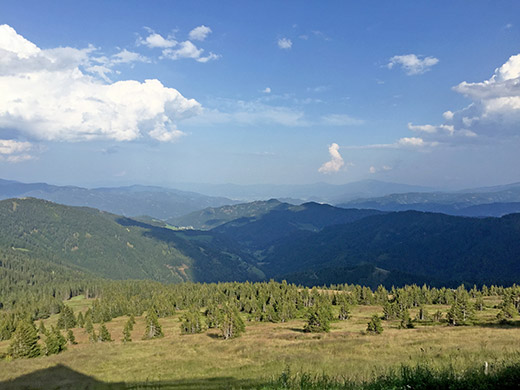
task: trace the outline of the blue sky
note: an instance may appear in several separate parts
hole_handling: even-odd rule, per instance
[[[91,186],[138,183],[174,186],[182,182],[235,183],[239,184],[328,182],[336,184],[371,179],[450,188],[487,185],[520,181],[520,3],[516,1],[394,1],[260,2],[88,1],[16,2],[0,1],[0,178]]]

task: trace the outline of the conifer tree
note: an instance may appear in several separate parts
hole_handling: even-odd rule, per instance
[[[180,325],[182,334],[191,334],[200,333],[204,331],[204,324],[202,320],[202,317],[199,310],[195,308],[193,308],[186,312],[181,319],[181,323]]]
[[[106,323],[102,323],[100,327],[98,339],[98,341],[103,342],[108,342],[113,341],[109,332],[105,324]]]
[[[404,309],[401,314],[400,319],[400,328],[405,329],[411,329],[415,328],[415,325],[413,323],[408,310],[406,309]]]
[[[128,321],[125,325],[124,329],[123,330],[123,338],[122,340],[124,343],[133,341],[132,340],[131,337],[131,329],[133,326],[131,323],[131,321]]]
[[[39,356],[41,352],[38,343],[38,336],[37,331],[32,321],[26,319],[19,322],[14,333],[8,349],[8,354],[14,358],[31,358]]]
[[[74,334],[72,330],[73,329],[68,329],[67,334],[67,340],[70,344],[75,345],[77,344]]]
[[[221,313],[219,317],[220,322],[218,326],[221,332],[222,337],[226,340],[226,339],[235,338],[241,335],[245,330],[245,325],[236,308],[228,304],[222,308]]]
[[[339,306],[339,312],[338,319],[341,320],[348,320],[350,317],[350,307],[347,301],[346,300],[342,300]]]
[[[128,319],[129,326],[129,330],[132,331],[134,326],[136,322],[135,319],[134,314],[130,314],[129,321]]]
[[[58,328],[52,326],[45,340],[46,352],[47,355],[57,354],[66,349],[67,340],[63,336]]]
[[[87,316],[85,322],[85,331],[90,334],[94,331],[94,327],[90,316]]]
[[[79,328],[83,328],[85,325],[85,320],[82,312],[79,312],[78,314],[77,321],[77,325]]]
[[[70,307],[65,305],[59,316],[57,324],[58,329],[67,329],[74,328],[76,325],[76,320],[73,311]]]
[[[40,321],[38,331],[41,335],[47,335],[47,331],[48,332],[43,322],[44,321]]]
[[[373,315],[367,326],[367,332],[369,333],[376,334],[380,334],[384,331],[382,326],[380,317],[376,314],[374,315]]]
[[[304,332],[330,332],[330,322],[332,319],[332,313],[330,305],[326,302],[320,302],[316,301],[314,305],[309,308],[307,314],[307,322],[304,327]]]
[[[160,338],[164,336],[160,325],[158,319],[155,309],[153,308],[148,310],[145,320],[146,320],[146,329],[144,334],[143,339],[149,339]]]

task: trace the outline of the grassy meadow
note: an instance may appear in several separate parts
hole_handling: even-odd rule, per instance
[[[179,315],[160,319],[165,338],[143,341],[145,326],[144,317],[137,317],[131,343],[122,343],[122,333],[127,317],[116,318],[106,324],[114,341],[107,343],[90,343],[84,329],[73,329],[78,345],[69,345],[67,350],[58,355],[0,362],[0,388],[24,388],[23,376],[37,372],[40,383],[53,383],[53,387],[76,388],[67,386],[77,373],[88,376],[92,380],[132,388],[239,388],[258,387],[279,377],[286,370],[295,373],[307,373],[360,381],[369,380],[401,365],[426,365],[435,369],[448,368],[460,373],[471,367],[483,367],[486,361],[492,366],[504,361],[514,362],[520,359],[520,321],[498,326],[496,318],[499,309],[492,308],[499,302],[487,297],[485,310],[477,313],[477,323],[473,326],[450,327],[445,324],[418,324],[415,329],[399,329],[399,321],[383,321],[384,332],[380,335],[363,334],[372,314],[383,312],[380,306],[354,306],[350,320],[333,322],[329,333],[312,334],[302,332],[304,320],[293,320],[286,323],[265,323],[247,322],[245,333],[239,338],[225,341],[220,338],[217,330],[211,329],[202,334],[180,335]],[[92,302],[77,297],[67,302],[76,312],[85,311]],[[56,366],[71,369],[61,374],[63,378],[57,379],[51,368]],[[445,314],[449,306],[426,306],[430,314],[440,309]],[[9,341],[0,342],[0,354],[7,351]],[[44,321],[46,327],[57,322],[57,315]],[[28,376],[26,384],[38,387],[34,383],[34,377]],[[413,319],[417,313],[412,309],[410,313]]]

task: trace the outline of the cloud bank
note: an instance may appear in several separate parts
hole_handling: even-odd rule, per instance
[[[199,113],[202,108],[197,101],[183,97],[177,90],[165,87],[159,80],[147,80],[143,82],[128,80],[111,83],[100,79],[104,67],[109,70],[113,63],[143,60],[138,54],[124,50],[110,58],[94,56],[95,48],[78,49],[67,47],[43,50],[17,33],[13,28],[7,25],[0,25],[0,129],[14,130],[22,138],[29,140],[74,141],[104,140],[130,141],[142,138],[149,138],[164,142],[177,140],[184,133],[175,126],[177,121]],[[16,141],[2,140],[2,155],[13,155],[5,150],[13,149]],[[18,151],[28,151],[27,143],[18,143]],[[159,40],[151,39],[156,44],[160,44]]]

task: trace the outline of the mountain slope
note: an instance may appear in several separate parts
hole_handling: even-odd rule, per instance
[[[281,203],[270,211],[260,216],[240,218],[216,227],[212,231],[229,237],[236,241],[243,247],[252,252],[260,250],[266,250],[274,242],[288,238],[293,234],[299,234],[303,232],[317,232],[328,226],[349,223],[372,215],[381,214],[381,211],[371,210],[343,209],[324,204],[310,202],[297,206]]]
[[[182,215],[208,207],[215,207],[237,203],[229,199],[206,196],[201,194],[159,187],[145,186],[129,186],[125,187],[89,189],[71,186],[55,186],[42,183],[22,183],[0,179],[0,199],[16,197],[33,197],[71,206],[80,206],[91,207],[110,212],[118,215],[133,216],[148,215],[155,218],[166,219]]]
[[[116,279],[151,279],[166,282],[176,282],[185,280],[198,281],[241,280],[256,280],[263,277],[262,273],[247,263],[243,257],[233,249],[233,244],[212,235],[193,232],[189,237],[184,233],[150,225],[94,209],[64,206],[42,200],[29,198],[0,201],[0,248],[13,251],[21,251],[35,259],[50,261],[75,269],[87,271],[98,276]]]
[[[190,227],[196,229],[209,230],[228,222],[242,218],[257,218],[281,206],[283,203],[275,199],[265,201],[256,201],[248,203],[244,203],[224,206],[216,208],[208,208],[198,211],[193,212],[187,215],[167,220],[170,224],[181,227]]]
[[[321,270],[325,268],[334,269],[370,264],[385,270],[406,273],[435,284],[439,281],[455,281],[509,283],[516,282],[520,277],[520,214],[514,214],[499,218],[489,218],[481,219],[456,217],[439,214],[410,211],[371,216],[348,224],[328,227],[317,233],[300,234],[277,244],[263,261],[263,268],[270,276]]]

